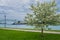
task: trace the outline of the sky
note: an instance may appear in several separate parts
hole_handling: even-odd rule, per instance
[[[38,0],[0,0],[0,20],[3,19],[4,19],[4,15],[6,14],[7,19],[10,19],[15,20],[15,19],[19,20],[23,20],[27,13],[31,13],[31,10],[29,10],[31,4],[36,4],[36,1]],[[60,0],[56,0],[57,5],[60,9]],[[39,0],[40,2],[40,3],[44,1],[49,2],[51,0]],[[60,11],[59,9],[58,13]]]

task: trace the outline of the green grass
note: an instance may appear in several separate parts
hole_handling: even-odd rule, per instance
[[[30,32],[18,31],[10,30],[6,30],[0,29],[0,40],[41,40],[41,36],[39,35],[42,35],[38,32]],[[60,34],[44,34],[44,40],[60,40]]]

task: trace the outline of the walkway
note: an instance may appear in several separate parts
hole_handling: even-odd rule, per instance
[[[11,30],[22,31],[34,32],[42,32],[38,30],[31,30],[25,29],[21,29],[9,28],[0,28],[1,29]],[[60,34],[60,32],[48,31],[44,31],[44,33],[49,33],[56,34]]]

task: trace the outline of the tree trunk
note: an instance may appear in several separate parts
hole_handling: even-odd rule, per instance
[[[44,40],[43,28],[42,26],[41,29],[41,40]]]

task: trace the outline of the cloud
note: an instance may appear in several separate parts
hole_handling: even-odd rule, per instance
[[[1,10],[3,11],[7,10],[5,11],[9,10],[7,11],[11,10],[17,14],[19,14],[15,12],[19,12],[22,13],[28,10],[27,8],[29,7],[29,1],[31,0],[0,0],[0,8],[5,10]],[[25,6],[24,7],[24,5],[25,5]],[[11,11],[11,13],[12,13],[12,12]],[[14,15],[15,15],[15,14],[14,13]]]
[[[18,10],[22,8],[24,4],[25,6],[25,4],[28,5],[30,0],[1,0],[0,2],[0,6],[6,6],[14,8],[15,10],[18,9]]]
[[[23,20],[26,14],[24,13],[19,12],[21,13],[17,12],[16,12],[13,10],[6,10],[3,12],[2,11],[1,9],[1,13],[5,13],[6,13],[7,19],[12,19],[12,20],[16,19],[19,20]],[[4,15],[6,14],[0,14],[2,16],[0,18],[4,19]],[[3,10],[4,10],[4,9],[3,8]]]
[[[20,20],[24,19],[24,18],[27,13],[31,13],[31,9],[30,11],[29,8],[32,3],[35,4],[37,3],[36,0],[0,0],[0,14],[3,10],[4,11],[7,13],[7,18],[14,19],[22,19]],[[40,4],[41,3],[44,1],[49,2],[51,0],[39,0]],[[57,1],[58,3],[59,1],[60,0]],[[58,5],[59,4],[60,4],[59,2]]]
[[[0,4],[6,5],[10,4],[11,5],[15,4],[14,5],[17,3],[22,4],[29,3],[30,0],[0,0]]]
[[[46,2],[50,2],[52,0],[35,0],[35,2],[36,2],[40,1],[38,2],[43,3],[45,1]]]

